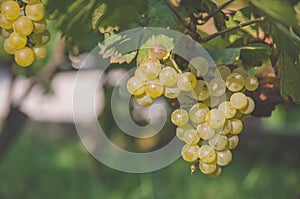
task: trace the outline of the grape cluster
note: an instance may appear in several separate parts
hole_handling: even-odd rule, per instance
[[[47,28],[47,23],[45,19],[45,15],[44,4],[38,0],[25,0],[19,1],[7,0],[1,3],[0,23],[1,31],[1,36],[5,37],[3,47],[6,53],[13,55],[16,62],[19,66],[25,67],[29,66],[36,60],[43,60],[47,55],[47,51],[44,45],[50,40],[50,34]]]
[[[136,102],[144,106],[148,106],[152,104],[155,99],[163,95],[167,98],[172,99],[178,98],[179,100],[183,96],[190,98],[189,103],[174,110],[171,115],[171,121],[176,127],[176,136],[185,143],[181,153],[183,159],[188,162],[195,162],[191,168],[198,166],[201,172],[213,178],[217,177],[221,174],[222,168],[230,163],[232,159],[232,155],[231,150],[237,147],[239,140],[238,136],[241,132],[243,128],[243,120],[254,111],[255,105],[253,99],[245,95],[245,91],[250,92],[258,89],[258,79],[254,76],[248,76],[248,72],[243,67],[237,67],[233,69],[225,65],[219,66],[215,69],[210,68],[208,63],[204,57],[196,57],[189,61],[187,70],[183,72],[172,64],[161,64],[161,55],[160,59],[156,59],[140,64],[137,68],[134,76],[130,78],[127,84],[127,88],[130,93],[135,96]],[[163,61],[165,63],[171,63],[173,62]]]

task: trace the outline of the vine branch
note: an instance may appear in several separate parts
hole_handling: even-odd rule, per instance
[[[226,7],[234,1],[235,0],[230,0],[226,2],[220,6],[215,10],[211,13],[210,13],[205,17],[202,19],[204,23],[208,21],[208,20],[219,12],[220,12]]]

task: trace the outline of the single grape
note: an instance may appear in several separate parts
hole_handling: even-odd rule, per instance
[[[198,143],[200,140],[200,136],[198,132],[194,129],[189,129],[184,133],[183,140],[183,141],[187,142],[186,143],[190,145],[194,145],[198,144]]]
[[[31,20],[26,16],[20,16],[13,24],[14,31],[19,33],[25,36],[27,36],[31,34],[33,30],[33,24]]]
[[[209,90],[211,95],[214,96],[220,96],[224,94],[226,90],[226,85],[224,81],[220,78],[215,78],[213,79],[209,82],[208,87]]]
[[[39,44],[43,45],[49,42],[50,38],[50,34],[48,30],[43,31],[45,32],[39,33],[32,33],[31,36],[32,39],[35,44]]]
[[[16,51],[15,54],[15,60],[18,65],[24,67],[30,66],[33,63],[34,59],[34,54],[31,48],[27,47],[21,49]]]
[[[176,130],[176,135],[180,140],[184,141],[184,134],[186,131],[194,128],[192,125],[188,124],[185,125],[180,127],[177,127]]]
[[[247,97],[248,102],[246,107],[245,107],[241,109],[240,108],[240,112],[246,115],[248,115],[252,113],[254,111],[255,107],[255,103],[253,99],[249,97]]]
[[[211,164],[203,163],[205,162],[200,162],[199,166],[199,170],[200,169],[202,173],[206,174],[210,174],[214,173],[217,167],[217,165],[215,163]]]
[[[237,73],[232,73],[228,75],[226,79],[226,85],[229,90],[233,92],[237,92],[241,90],[244,86],[244,78],[241,74]]]
[[[161,96],[164,92],[164,87],[162,83],[157,79],[153,80],[151,80],[146,83],[145,86],[145,90],[146,94],[147,94],[152,98],[157,98]]]
[[[44,19],[40,21],[33,21],[33,28],[34,26],[33,31],[35,33],[44,33],[42,32],[46,31],[47,27],[47,23],[45,19]]]
[[[127,89],[129,93],[136,96],[141,95],[145,92],[144,81],[138,77],[136,76],[134,76],[130,78],[127,83]]]
[[[222,168],[221,167],[217,165],[217,167],[215,171],[212,173],[207,175],[210,176],[208,177],[215,179],[219,176],[220,176],[222,172]]]
[[[195,75],[199,77],[201,76],[205,76],[207,73],[209,69],[209,65],[207,61],[204,57],[195,57],[189,62],[189,66],[188,66],[193,72],[193,70],[197,72],[193,74],[197,74]]]
[[[250,76],[246,78],[245,81],[245,88],[250,91],[253,91],[257,89],[259,85],[258,79],[254,76]]]
[[[217,129],[221,128],[224,124],[226,120],[225,115],[223,112],[217,109],[213,109],[209,111],[208,112],[206,116],[206,123],[213,129]]]
[[[154,59],[160,60],[166,57],[168,53],[167,52],[165,46],[162,44],[157,44],[155,45],[150,48],[150,57]]]
[[[229,120],[231,121],[232,129],[231,134],[236,135],[240,133],[241,133],[241,132],[243,128],[243,124],[240,119],[234,119],[236,118]]]
[[[205,122],[205,118],[207,113],[209,110],[209,109],[205,104],[201,103],[196,103],[196,104],[192,106],[189,112],[189,114],[190,120],[196,124],[199,124]]]
[[[24,48],[27,43],[27,37],[21,34],[14,32],[13,33],[12,32],[8,38],[9,42],[11,45],[11,46],[17,50]]]
[[[7,30],[12,29],[13,23],[13,21],[8,20],[4,15],[0,14],[0,27]]]
[[[35,57],[35,59],[39,61],[45,59],[47,55],[47,49],[42,45],[37,44],[37,46],[36,44],[33,48],[33,50]]]
[[[248,103],[248,101],[247,97],[244,93],[238,92],[236,93],[234,93],[230,98],[230,102],[233,107],[237,109],[241,109],[246,107]]]
[[[197,126],[197,131],[199,132],[200,136],[200,138],[204,140],[208,140],[212,138],[215,134],[215,130],[209,127],[207,123],[203,123],[198,125]]]
[[[183,109],[177,109],[173,111],[171,115],[171,120],[174,125],[178,126],[182,126],[188,123],[189,119],[189,116],[187,111]]]
[[[42,20],[45,16],[45,11],[43,3],[35,3],[37,4],[32,4],[26,5],[25,10],[26,16],[32,20],[33,21],[38,21]]]
[[[138,75],[140,75],[143,76],[148,79],[156,79],[159,75],[161,71],[161,64],[157,61],[148,60],[148,61],[142,64],[138,67],[139,71],[138,69],[137,73],[142,73]]]
[[[166,67],[162,69],[159,75],[159,79],[165,86],[170,87],[176,85],[177,81],[177,74],[176,70],[172,67]]]
[[[236,148],[239,142],[239,137],[237,135],[229,134],[227,135],[228,141],[228,149],[232,149]]]
[[[15,54],[16,50],[10,45],[12,44],[10,44],[8,39],[5,39],[3,46],[6,53],[11,54]]]
[[[228,140],[227,136],[223,135],[215,134],[215,136],[208,141],[209,145],[214,147],[215,150],[220,151],[225,150],[228,146]]]
[[[230,133],[231,133],[232,127],[230,120],[226,120],[226,121],[223,127],[215,132],[217,132],[217,133],[222,135],[226,135]]]
[[[210,97],[210,93],[206,82],[203,80],[199,80],[198,79],[197,84],[193,91],[190,91],[196,96],[195,98],[200,101],[202,101],[208,99]]]
[[[220,65],[220,67],[219,65],[215,71],[215,76],[221,78],[222,78],[222,80],[226,81],[227,76],[232,73],[231,72],[231,71],[229,67],[225,65]]]
[[[186,144],[182,149],[181,154],[183,159],[188,162],[192,162],[198,159],[199,146],[197,145],[190,145]]]
[[[247,70],[246,70],[242,67],[238,67],[231,72],[236,73],[238,73],[242,75],[244,79],[247,78],[248,74]]]
[[[177,87],[165,87],[164,92],[164,96],[170,99],[175,99],[180,96],[181,90]]]
[[[183,73],[178,75],[177,86],[180,89],[184,91],[189,91],[193,90],[196,86],[197,82],[197,80],[194,74],[190,72],[185,72]]]
[[[226,118],[228,119],[233,118],[236,114],[236,108],[233,107],[229,101],[226,101],[222,102],[220,105],[219,103],[218,109],[224,113]]]
[[[18,3],[15,1],[10,0],[2,2],[1,7],[1,14],[2,14],[9,20],[13,21],[17,19],[19,17],[20,13],[20,7]]]
[[[208,145],[202,145],[199,150],[198,156],[202,162],[209,164],[214,162],[215,161],[217,156],[216,157],[216,152],[214,148],[212,146]]]
[[[217,164],[221,166],[225,166],[229,164],[232,160],[232,154],[230,150],[227,149],[223,151],[219,151],[215,152],[217,153]]]
[[[154,99],[149,96],[150,95],[144,94],[143,95],[135,96],[135,101],[139,104],[143,106],[149,106],[153,104],[154,103]]]

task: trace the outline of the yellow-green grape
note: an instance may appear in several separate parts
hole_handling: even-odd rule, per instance
[[[239,137],[237,135],[229,134],[227,135],[228,141],[228,149],[233,149],[237,147],[239,142]]]
[[[214,179],[215,179],[219,176],[220,176],[222,172],[222,168],[221,167],[217,165],[217,167],[215,171],[212,173],[207,175],[211,178]]]
[[[233,107],[237,109],[241,109],[246,107],[248,103],[248,101],[247,97],[244,93],[238,92],[236,93],[234,93],[230,98],[230,102]]]
[[[184,134],[183,139],[184,137],[183,141],[187,142],[186,143],[190,145],[194,145],[198,144],[198,143],[200,140],[200,136],[198,132],[194,129],[191,129],[187,130]]]
[[[4,15],[0,14],[0,27],[7,30],[12,29],[13,23],[13,21],[8,20]]]
[[[208,141],[209,145],[214,147],[215,150],[220,151],[225,150],[228,146],[228,140],[227,136],[223,135],[215,134],[215,136]]]
[[[177,109],[173,111],[171,115],[171,120],[174,125],[179,126],[179,127],[184,125],[188,123],[189,119],[189,116],[187,111],[183,109]]]
[[[47,23],[45,19],[44,19],[40,21],[33,21],[33,32],[36,33],[44,33],[42,32],[46,31],[47,27]]]
[[[161,96],[164,92],[164,85],[157,79],[153,80],[151,80],[146,83],[145,86],[145,90],[146,94],[147,94],[152,98],[157,98]]]
[[[224,113],[226,118],[228,119],[233,118],[236,114],[236,108],[233,107],[229,101],[226,101],[222,102],[220,105],[219,103],[218,109]]]
[[[4,1],[1,5],[1,14],[2,14],[9,20],[13,21],[17,19],[19,17],[20,13],[20,7],[18,3],[16,1],[8,0],[9,1]]]
[[[236,115],[233,117],[236,119],[240,119],[245,115],[243,114],[238,110],[237,109]]]
[[[194,128],[192,125],[188,124],[185,125],[180,127],[177,127],[176,130],[176,135],[180,140],[184,141],[184,134],[186,131]]]
[[[199,146],[197,145],[190,145],[186,144],[182,149],[181,154],[183,159],[188,162],[192,162],[198,159]]]
[[[144,76],[146,78],[151,80],[152,79],[156,79],[159,75],[161,71],[161,64],[157,61],[158,62],[154,61],[149,61],[147,62],[142,64],[138,67],[139,71],[137,71],[137,73],[141,73],[140,75]]]
[[[210,96],[210,97],[204,100],[203,99],[203,103],[207,105],[209,107],[213,107],[217,106],[220,102],[220,97],[212,96]]]
[[[220,67],[219,65],[215,71],[215,76],[218,77],[222,78],[225,82],[227,77],[230,73],[231,75],[231,70],[228,66],[224,65],[221,65]]]
[[[201,76],[205,76],[207,73],[209,69],[209,65],[207,61],[204,57],[196,57],[192,59],[189,63],[188,67],[193,71],[193,70],[197,72],[195,73],[193,73],[200,77]]]
[[[202,162],[207,163],[207,164],[215,162],[216,158],[217,158],[215,149],[212,146],[208,145],[202,145],[199,150],[198,156]]]
[[[199,132],[200,138],[204,140],[208,140],[212,138],[215,134],[215,130],[209,127],[207,123],[204,123],[197,125],[197,131]]]
[[[189,91],[193,90],[196,86],[197,82],[197,80],[194,74],[190,72],[185,72],[183,73],[178,75],[177,86],[180,89],[184,91]]]
[[[21,34],[14,32],[13,33],[12,32],[8,38],[8,40],[12,47],[16,49],[17,50],[24,48],[27,43],[27,37]]]
[[[214,173],[217,167],[217,165],[215,163],[211,164],[203,163],[205,162],[200,162],[199,166],[199,170],[200,169],[202,173],[206,174],[210,174]]]
[[[166,57],[168,53],[164,45],[162,44],[155,44],[157,45],[153,45],[150,49],[150,57],[154,59],[160,60]]]
[[[176,85],[177,81],[177,74],[176,70],[172,67],[166,67],[162,69],[159,75],[159,78],[160,82],[164,84],[165,86],[170,87]]]
[[[144,81],[138,77],[136,76],[134,76],[130,78],[127,83],[127,89],[129,93],[136,96],[141,95],[145,92]]]
[[[13,24],[14,31],[26,36],[30,35],[32,33],[33,29],[33,24],[31,20],[26,16],[20,16]]]
[[[231,134],[235,135],[240,134],[243,128],[243,124],[241,120],[239,119],[234,119],[236,118],[229,120],[231,121],[232,129]]]
[[[15,60],[18,65],[24,67],[30,66],[33,63],[34,59],[34,54],[31,48],[27,47],[24,48],[19,50],[18,49],[15,53]]]
[[[46,50],[45,46],[37,44],[37,46],[36,44],[33,48],[33,50],[35,57],[35,59],[39,61],[45,59],[47,55],[47,48]]]
[[[41,44],[43,45],[49,42],[50,38],[50,34],[48,30],[46,29],[44,32],[40,33],[32,33],[31,36],[32,39],[35,44]]]
[[[165,87],[164,92],[164,96],[170,99],[175,99],[180,96],[181,90],[177,87]]]
[[[259,85],[258,79],[254,76],[248,76],[245,80],[245,88],[250,91],[253,91],[257,89]]]
[[[137,96],[135,96],[135,101],[139,104],[143,106],[149,106],[153,104],[154,103],[154,99],[149,96],[150,95],[144,94],[143,95]]]
[[[29,4],[35,4],[40,2],[40,0],[22,0],[24,3]]]
[[[246,107],[245,107],[241,109],[240,110],[241,113],[247,115],[251,114],[254,110],[255,108],[255,103],[253,99],[249,97],[247,97],[248,102]]]
[[[10,44],[8,39],[5,39],[3,46],[6,53],[11,54],[15,54],[16,50],[10,45],[12,44]]]
[[[209,90],[211,95],[214,96],[220,96],[224,94],[226,90],[226,85],[224,81],[220,78],[215,78],[213,79],[209,82],[208,87]]]
[[[237,73],[232,73],[228,75],[226,79],[226,85],[229,90],[233,92],[237,92],[243,89],[244,85],[244,78],[241,74]]]
[[[205,122],[205,118],[207,113],[209,110],[209,109],[205,104],[201,103],[196,103],[196,104],[192,106],[189,112],[189,114],[190,120],[196,124],[199,124]]]
[[[243,69],[245,68],[239,67],[237,68],[232,71],[233,73],[237,73],[241,74],[244,78],[245,79],[248,75],[248,74],[247,70]]]
[[[208,110],[206,117],[206,123],[213,129],[218,129],[222,127],[223,127],[224,124],[226,120],[225,115],[223,112],[217,109],[213,109],[209,111]]]
[[[221,166],[225,166],[229,164],[232,160],[232,154],[230,150],[228,149],[227,149],[223,151],[219,151],[215,152],[217,153],[217,164]]]
[[[35,3],[37,4],[32,4],[26,5],[25,10],[26,16],[30,18],[30,19],[34,21],[38,21],[42,20],[45,16],[45,11],[43,3]]]
[[[193,91],[190,91],[195,95],[197,100],[202,101],[208,99],[210,97],[210,93],[206,82],[203,80],[199,80],[198,79],[197,84]]]
[[[217,132],[217,133],[222,135],[226,135],[230,133],[231,133],[232,127],[230,120],[226,120],[226,121],[223,127],[215,132]]]

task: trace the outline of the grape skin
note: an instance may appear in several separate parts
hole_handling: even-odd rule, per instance
[[[173,124],[180,127],[181,126],[186,125],[189,120],[189,116],[187,111],[183,109],[176,109],[171,115],[171,120]]]
[[[194,74],[190,72],[185,72],[183,73],[178,75],[177,87],[182,90],[185,91],[189,91],[193,90],[196,86],[197,82],[197,80]]]
[[[39,21],[43,19],[45,15],[45,12],[43,3],[38,3],[34,4],[30,4],[25,7],[25,12],[27,17],[31,19],[33,21]]]
[[[22,16],[18,18],[13,24],[14,31],[19,33],[25,36],[27,36],[31,34],[33,30],[33,24],[31,20],[26,16]]]
[[[176,85],[177,81],[177,73],[175,69],[171,67],[166,67],[162,69],[159,75],[159,79],[165,86],[170,87]]]
[[[25,48],[18,50],[15,52],[15,60],[18,65],[24,67],[26,67],[32,64],[34,60],[34,54],[31,48],[25,47]]]
[[[9,20],[13,21],[15,20],[19,17],[20,13],[20,7],[18,3],[16,1],[8,0],[9,1],[4,1],[1,5],[1,13]]]
[[[217,109],[213,109],[209,111],[208,112],[206,116],[206,122],[210,127],[210,128],[214,129],[218,129],[222,127],[224,124],[226,119],[224,113],[221,111]]]

